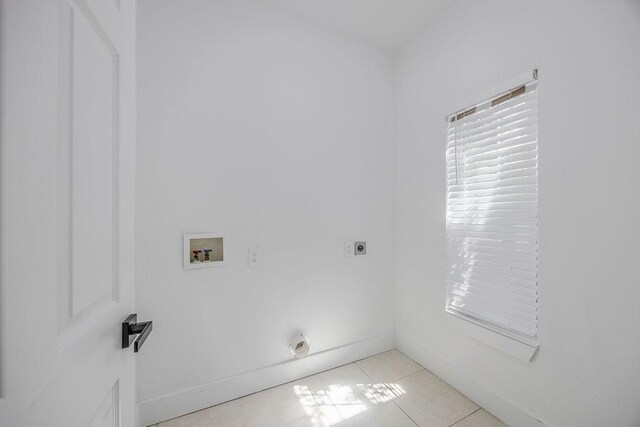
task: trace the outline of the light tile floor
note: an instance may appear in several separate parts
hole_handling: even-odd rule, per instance
[[[190,414],[160,423],[156,427],[202,427],[217,426],[221,427],[316,426],[357,426],[402,427],[406,426],[437,427],[498,427],[504,424],[443,381],[397,350],[393,350],[362,360]]]

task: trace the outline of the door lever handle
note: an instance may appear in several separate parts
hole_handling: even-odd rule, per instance
[[[137,353],[151,332],[153,326],[151,321],[137,323],[137,314],[130,314],[122,323],[122,348],[128,348],[133,342],[134,348],[134,352]],[[135,338],[131,341],[131,335],[136,335]]]

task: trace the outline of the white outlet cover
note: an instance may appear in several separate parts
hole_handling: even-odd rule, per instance
[[[248,251],[248,263],[250,268],[256,268],[261,266],[262,264],[262,259],[261,248],[257,247],[251,247]]]
[[[344,256],[347,257],[351,257],[355,256],[355,241],[346,241],[344,244]]]

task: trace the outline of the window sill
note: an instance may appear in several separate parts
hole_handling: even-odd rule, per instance
[[[465,335],[480,342],[490,346],[508,355],[526,363],[530,362],[538,347],[534,347],[520,342],[512,338],[503,335],[456,316],[456,315],[447,312],[447,322],[452,328]]]

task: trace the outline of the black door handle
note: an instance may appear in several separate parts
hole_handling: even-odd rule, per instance
[[[151,332],[153,326],[151,321],[137,323],[137,314],[130,314],[122,323],[122,348],[128,348],[133,342],[134,346],[134,352],[137,353]],[[132,342],[131,340],[131,336],[136,335]]]

